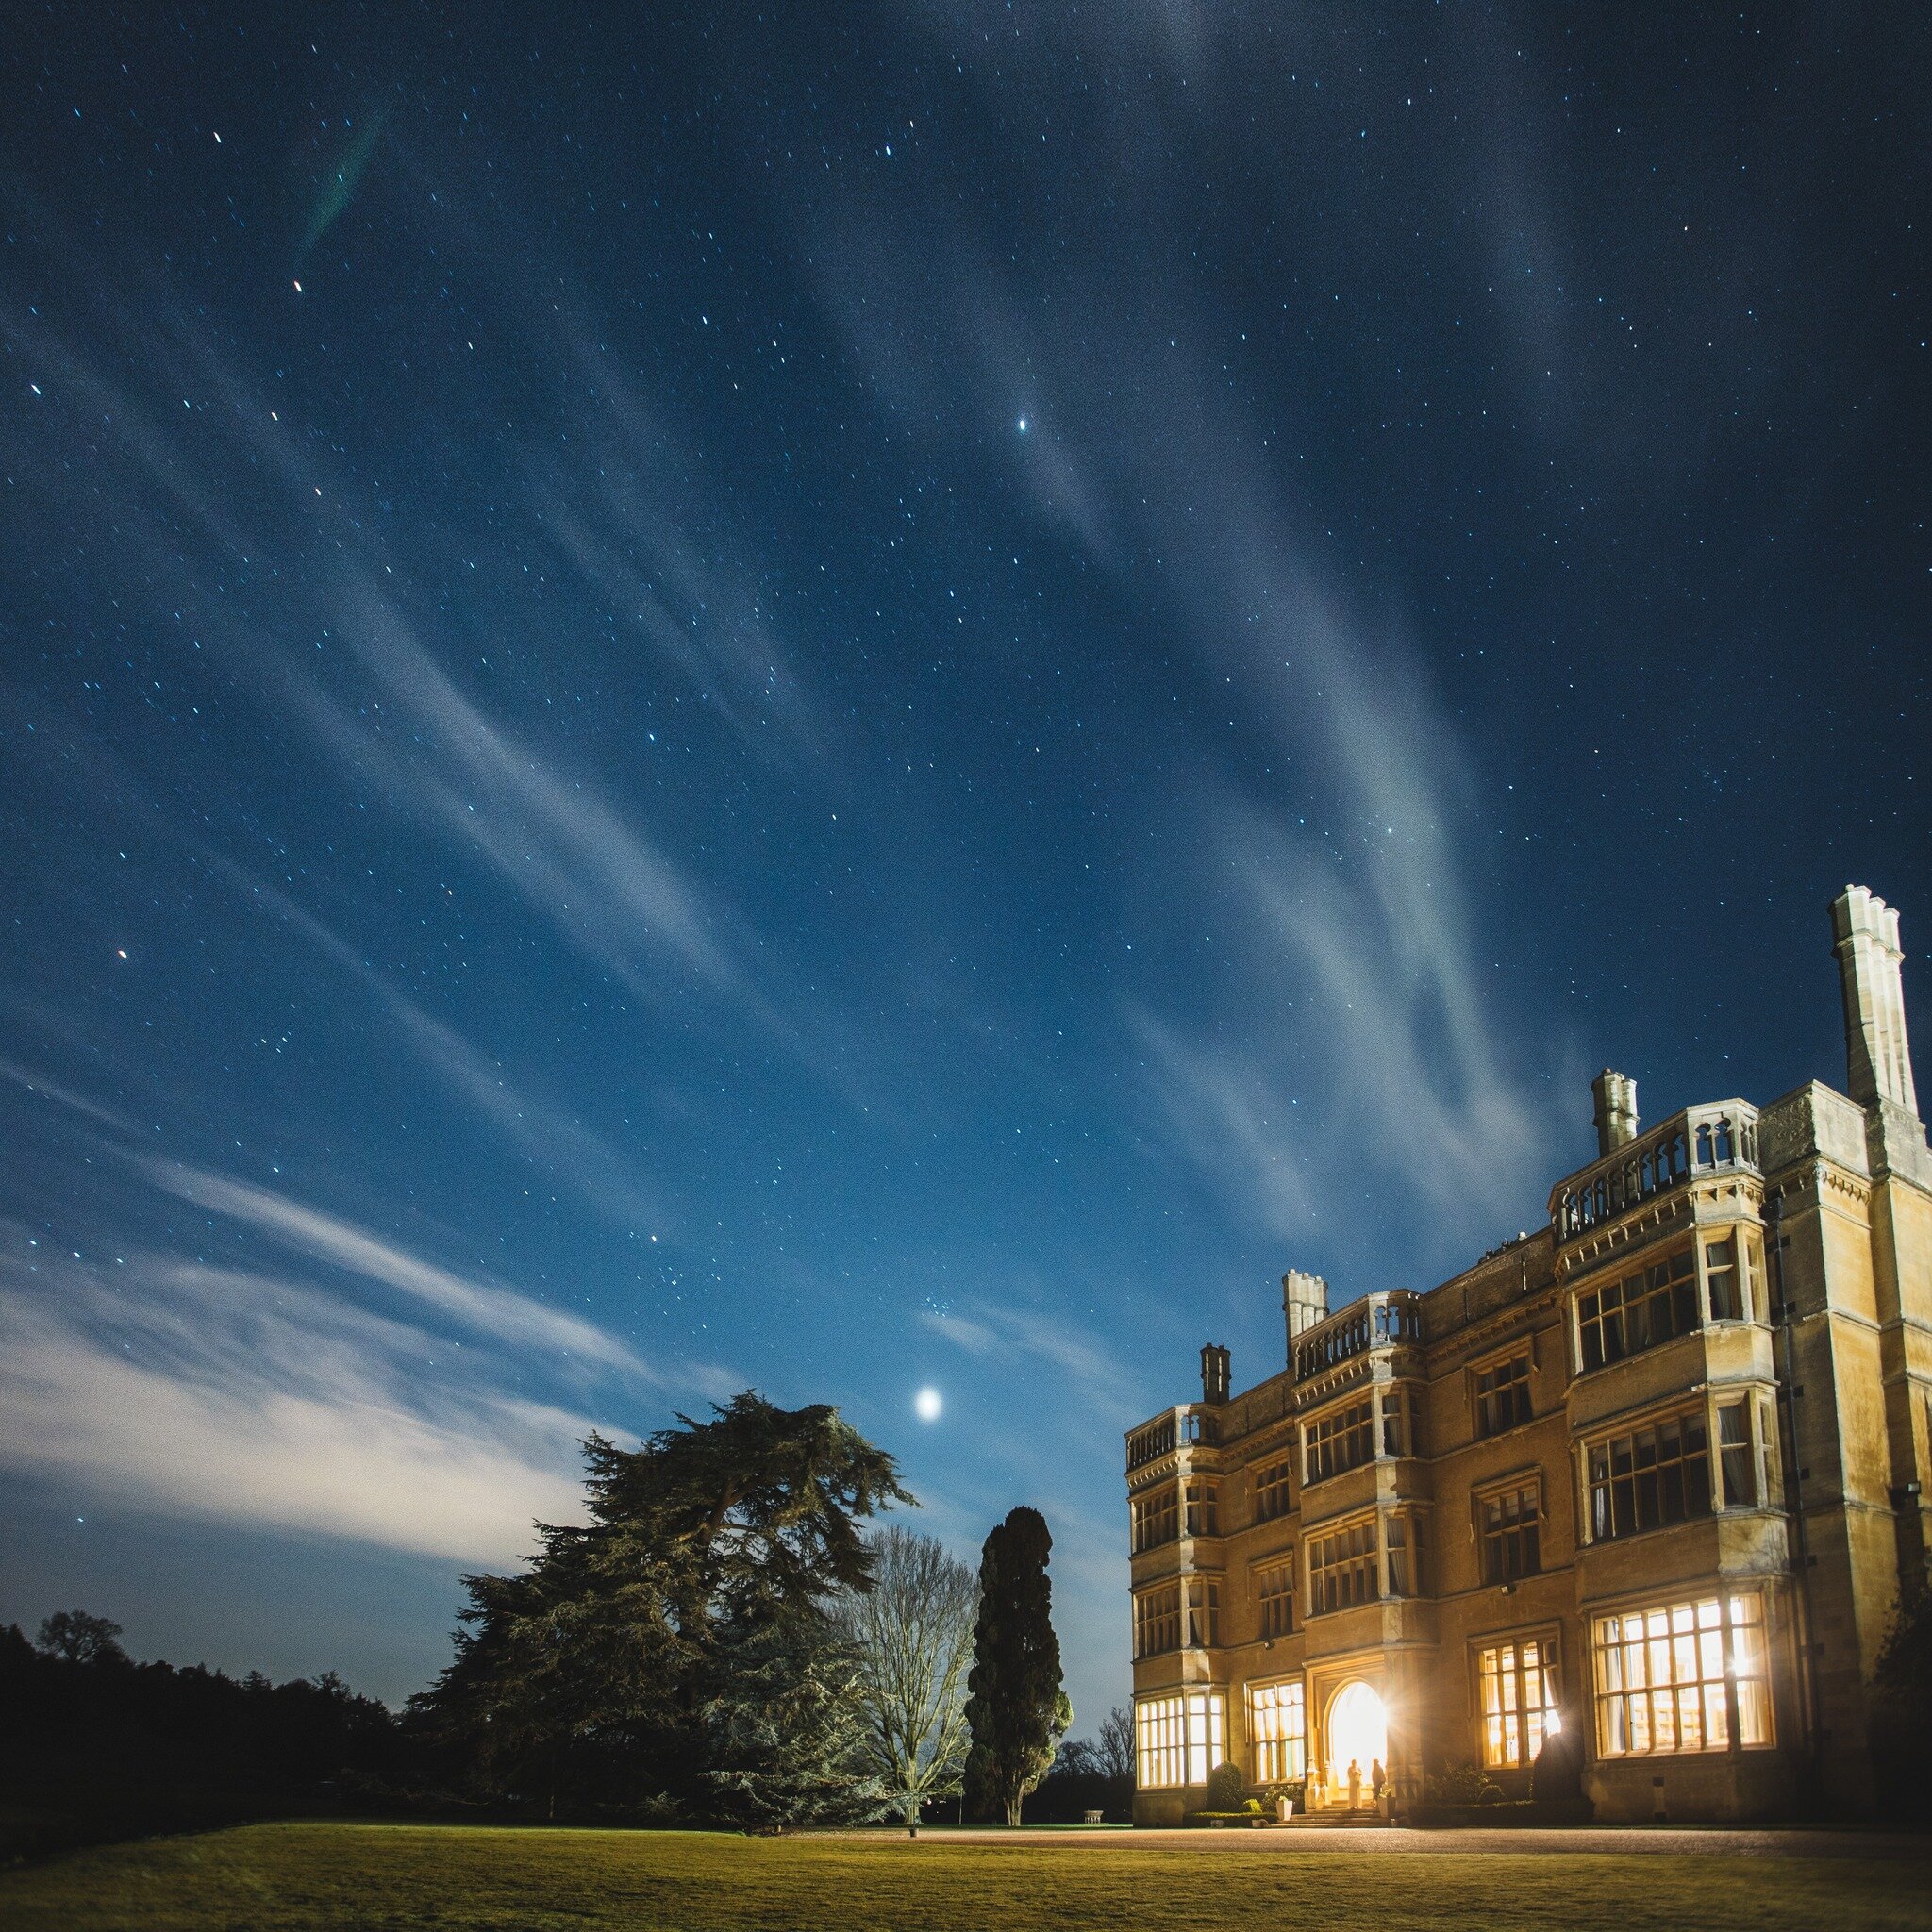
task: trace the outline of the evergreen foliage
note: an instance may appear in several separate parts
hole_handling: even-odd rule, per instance
[[[121,1648],[117,1625],[84,1611],[62,1611],[42,1623],[37,1646],[16,1626],[0,1627],[0,1726],[8,1747],[0,1761],[0,1854],[51,1850],[86,1841],[327,1808],[371,1785],[393,1781],[405,1760],[397,1725],[382,1703],[354,1693],[336,1675],[275,1684],[258,1672],[241,1680],[204,1667],[136,1662]]]
[[[702,1424],[687,1417],[628,1452],[595,1435],[586,1442],[588,1524],[537,1526],[539,1550],[529,1569],[514,1576],[470,1575],[454,1659],[433,1689],[411,1701],[412,1720],[452,1780],[475,1797],[578,1814],[822,1817],[876,1809],[877,1792],[857,1753],[856,1670],[828,1625],[829,1602],[872,1588],[871,1557],[857,1524],[891,1500],[908,1500],[892,1462],[824,1405],[787,1412],[747,1391]]]
[[[1241,1810],[1246,1795],[1246,1780],[1239,1766],[1230,1761],[1224,1761],[1210,1769],[1206,1787],[1204,1808],[1208,1812],[1226,1813]]]
[[[1924,1820],[1932,1810],[1923,1769],[1925,1739],[1932,1734],[1932,1588],[1921,1583],[1903,1589],[1874,1666],[1872,1731],[1873,1757],[1883,1807],[1896,1814]]]
[[[1072,1725],[1073,1709],[1062,1689],[1059,1649],[1051,1620],[1051,1585],[1046,1574],[1052,1539],[1040,1512],[1022,1505],[986,1537],[979,1577],[979,1604],[966,1716],[972,1740],[965,1774],[966,1803],[979,1815],[1002,1815],[1009,1825],[1019,1824],[1024,1797],[1037,1787],[1052,1763],[1058,1740]]]

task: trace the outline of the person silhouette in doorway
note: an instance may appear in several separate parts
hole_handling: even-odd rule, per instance
[[[1361,1769],[1357,1759],[1352,1757],[1347,1768],[1347,1781],[1349,1796],[1349,1808],[1353,1810],[1360,1807],[1362,1778]]]

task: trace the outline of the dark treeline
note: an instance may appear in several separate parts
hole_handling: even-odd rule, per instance
[[[355,1693],[333,1675],[275,1684],[258,1673],[240,1679],[199,1666],[134,1662],[120,1646],[118,1626],[82,1612],[63,1612],[46,1621],[35,1643],[16,1625],[0,1629],[0,1855],[47,1851],[72,1844],[313,1809],[368,1808],[369,1794],[395,1788],[406,1771],[406,1742],[384,1705]]]
[[[988,1536],[977,1580],[927,1539],[865,1524],[882,1506],[910,1502],[891,1461],[824,1405],[785,1412],[747,1391],[702,1423],[684,1418],[628,1451],[595,1436],[587,1442],[586,1522],[536,1527],[537,1555],[521,1573],[466,1576],[452,1664],[399,1715],[329,1676],[288,1683],[129,1659],[113,1624],[76,1611],[50,1618],[34,1643],[14,1627],[0,1638],[0,1835],[15,1851],[276,1815],[339,1812],[755,1827],[957,1815],[1008,1820],[1124,1808],[1121,1751],[1062,1742],[1072,1723],[1050,1612],[1048,1526],[1034,1509],[1018,1507]]]

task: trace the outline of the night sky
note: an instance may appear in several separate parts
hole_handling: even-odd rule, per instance
[[[829,1400],[902,1461],[927,1526],[963,1555],[1018,1501],[1045,1511],[1077,1732],[1127,1690],[1123,1429],[1195,1390],[1198,1344],[1229,1342],[1239,1387],[1281,1367],[1280,1273],[1321,1271],[1334,1297],[1436,1282],[1540,1217],[1551,1182],[1592,1155],[1588,1078],[1607,1062],[1637,1076],[1643,1113],[1845,1075],[1825,902],[1851,879],[1900,905],[1922,1039],[1932,1040],[1927,791],[1927,32],[1924,9],[966,5],[924,8],[311,9],[15,8],[0,70],[0,1620],[79,1605],[119,1620],[136,1655],[347,1677],[395,1699],[444,1661],[462,1570],[510,1563],[576,1502],[575,1441],[594,1425],[625,1441],[751,1384],[786,1406]]]

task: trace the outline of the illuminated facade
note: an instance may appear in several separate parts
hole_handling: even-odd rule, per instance
[[[1288,1367],[1235,1395],[1225,1349],[1203,1350],[1203,1395],[1127,1433],[1140,1823],[1172,1822],[1199,1806],[1208,1769],[1230,1757],[1257,1787],[1313,1774],[1312,1803],[1346,1803],[1347,1764],[1384,1765],[1396,1811],[1420,1800],[1424,1772],[1473,1761],[1515,1794],[1551,1730],[1580,1726],[1586,1788],[1603,1819],[1740,1817],[1870,1801],[1866,1686],[1903,1577],[1925,1571],[1932,1405],[1932,1160],[1917,1108],[1907,1041],[1895,912],[1854,887],[1831,907],[1848,1038],[1848,1094],[1813,1081],[1761,1108],[1739,1098],[1694,1106],[1641,1133],[1633,1081],[1607,1071],[1594,1084],[1600,1158],[1553,1189],[1547,1222],[1433,1291],[1378,1291],[1331,1314],[1320,1278],[1284,1276]]]

